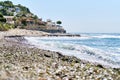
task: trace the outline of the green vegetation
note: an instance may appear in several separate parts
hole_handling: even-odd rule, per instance
[[[60,25],[61,24],[63,23],[60,21],[55,22]]]
[[[22,26],[27,26],[27,23],[25,19],[24,18],[21,22]]]
[[[16,28],[18,26],[22,26],[23,27],[27,26],[26,19],[27,21],[27,18],[39,19],[38,18],[35,14],[34,16],[27,7],[20,5],[22,4],[15,5],[10,1],[0,1],[0,31],[6,31],[12,28]],[[14,16],[13,20],[15,24],[13,25],[6,23],[6,19],[2,16],[4,15],[5,16]]]
[[[4,15],[11,16],[15,15],[14,14],[13,12],[8,12],[7,9],[0,9],[0,13]]]
[[[0,4],[1,7],[0,12],[2,15],[13,16],[14,14],[14,9],[15,7],[11,1],[3,1],[5,2],[1,1]],[[10,12],[10,10],[11,10],[11,11]]]
[[[38,16],[30,12],[29,8],[26,7],[20,4],[16,5],[15,5],[10,1],[0,1],[0,30],[3,31],[10,30],[8,29],[15,28],[27,29],[36,30],[40,30],[48,32],[61,32],[61,30],[63,29],[59,28],[58,28],[62,23],[61,21],[57,21],[56,24],[54,23],[56,22],[52,22],[52,20],[45,22],[46,21],[42,21],[42,17],[40,20],[38,17]],[[65,30],[62,31],[63,32],[65,32]],[[58,24],[57,26],[54,25]],[[49,24],[51,25],[46,25]]]
[[[21,4],[19,4],[15,6],[18,7],[22,10],[20,11],[23,11],[25,13],[31,13],[29,9],[26,7],[21,5]]]
[[[38,19],[38,17],[39,16],[35,15],[34,14],[33,19]]]
[[[6,19],[4,18],[2,14],[0,14],[0,22],[6,22]]]
[[[0,4],[1,6],[5,6],[7,9],[8,7],[13,8],[14,7],[13,3],[10,1],[3,1],[5,2],[1,1]]]
[[[9,29],[14,28],[14,26],[10,24],[5,23],[1,23],[0,21],[0,31],[8,31]]]
[[[19,4],[18,5],[14,5],[11,1],[0,1],[0,7],[1,5],[0,12],[2,14],[8,16],[13,16],[16,11],[17,14],[21,13],[20,14],[25,14],[29,13],[32,14],[28,8]],[[22,16],[23,15],[21,15],[21,16]]]
[[[0,31],[6,31],[12,28],[14,28],[14,25],[8,24],[6,23],[6,19],[4,18],[2,14],[0,14]]]

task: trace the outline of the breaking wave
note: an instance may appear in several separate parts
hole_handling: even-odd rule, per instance
[[[30,43],[42,49],[54,51],[58,51],[65,55],[74,56],[78,58],[92,62],[96,62],[101,64],[104,65],[113,67],[118,68],[120,68],[120,54],[112,52],[107,52],[103,50],[98,48],[94,48],[89,46],[77,44],[71,43],[78,39],[79,42],[79,39],[87,39],[89,38],[71,37],[72,38],[68,37],[40,37],[42,38],[38,37],[25,37],[28,41]],[[108,36],[107,37],[108,39]]]
[[[120,36],[108,35],[103,35],[99,36],[93,36],[93,38],[120,38]]]

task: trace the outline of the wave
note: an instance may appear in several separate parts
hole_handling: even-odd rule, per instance
[[[93,38],[120,38],[120,36],[108,35],[103,35],[99,36],[93,36]]]
[[[120,39],[120,36],[118,35],[95,35],[97,36],[91,35],[81,35],[81,37],[43,37],[39,38],[41,37],[36,37],[36,39],[43,40],[49,40],[47,39],[52,40],[86,40],[91,39],[98,38],[102,39],[107,38],[109,39],[110,38]]]
[[[90,47],[88,46],[76,44],[61,42],[63,41],[57,41],[57,39],[62,39],[60,40],[68,39],[70,38],[56,38],[55,36],[54,40],[52,37],[46,37],[42,38],[36,37],[37,38],[33,37],[25,37],[28,41],[29,42],[34,45],[42,49],[54,51],[58,51],[65,55],[74,56],[78,58],[92,62],[95,62],[105,65],[117,68],[120,68],[120,54],[118,54],[106,52],[102,50],[95,48]],[[50,41],[53,40],[55,41]]]
[[[120,38],[120,33],[85,33],[81,34],[82,37],[95,38]]]
[[[80,37],[43,37],[39,38],[41,37],[36,37],[36,39],[39,39],[44,40],[46,39],[49,40],[47,39],[52,40],[80,40],[84,39],[82,40],[87,39],[91,39],[93,37],[87,36],[82,36]]]

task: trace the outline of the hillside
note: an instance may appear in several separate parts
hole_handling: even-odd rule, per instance
[[[28,8],[19,4],[18,5],[14,5],[11,1],[3,1],[5,2],[1,1],[0,4],[0,13],[7,16],[15,16],[13,15],[18,16],[19,14],[23,15],[24,14],[28,14],[28,13],[32,14]]]
[[[36,30],[48,32],[53,33],[66,33],[66,29],[65,31],[64,28],[59,24],[62,24],[62,22],[60,21],[53,22],[53,21],[49,19],[45,21],[42,20],[42,18],[38,18],[38,16],[32,13],[29,9],[29,8],[26,7],[20,4],[16,5],[15,5],[10,1],[0,1],[0,14],[3,15],[6,20],[6,23],[14,25],[14,28],[27,29],[32,30]]]

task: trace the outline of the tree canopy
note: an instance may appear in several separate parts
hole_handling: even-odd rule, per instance
[[[60,21],[55,22],[60,25],[61,24],[63,23]]]
[[[2,14],[0,14],[0,22],[6,22],[6,19],[4,18]]]
[[[24,13],[25,14],[29,13],[32,14],[28,8],[19,4],[18,5],[14,5],[11,1],[0,1],[0,7],[1,5],[0,12],[2,15],[10,16],[13,16],[16,11],[16,14],[18,9],[21,11],[18,13]]]
[[[13,3],[10,1],[3,1],[5,2],[1,1],[0,4],[0,5],[5,7],[6,8],[10,7],[10,8],[14,7]]]

